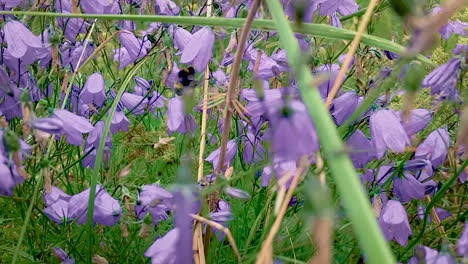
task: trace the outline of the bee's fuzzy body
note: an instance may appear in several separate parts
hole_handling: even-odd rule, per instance
[[[187,67],[189,68],[184,68],[179,71],[178,76],[178,82],[174,85],[175,91],[176,94],[180,96],[187,93],[188,92],[192,91],[195,83],[194,84],[194,79],[195,71],[193,67]]]

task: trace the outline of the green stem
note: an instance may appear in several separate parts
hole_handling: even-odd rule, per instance
[[[41,186],[41,182],[43,174],[43,171],[41,170],[38,176],[37,181],[34,187],[34,192],[29,205],[28,210],[25,217],[24,223],[21,229],[20,235],[15,249],[13,259],[11,264],[15,264],[17,260],[19,251],[23,240],[25,236],[26,232],[29,222],[34,205],[37,199],[39,190],[39,186]]]
[[[55,17],[75,17],[80,18],[118,20],[124,20],[168,23],[186,25],[221,26],[235,28],[243,27],[245,23],[245,19],[239,18],[194,17],[176,16],[133,15],[115,15],[93,14],[69,14],[46,12],[5,11],[0,11],[1,14]],[[284,21],[291,26],[294,32],[299,33],[306,34],[329,39],[352,40],[356,34],[354,31],[322,24],[313,24],[305,23],[298,26],[295,22]],[[363,44],[400,54],[405,51],[405,47],[386,39],[364,34],[361,40]],[[262,19],[253,20],[252,29],[271,31],[275,31],[275,21]],[[417,59],[433,67],[437,65],[423,55],[416,55]]]
[[[122,96],[133,77],[141,66],[151,57],[147,56],[141,60],[127,73],[121,86],[112,104],[105,122],[105,126],[100,140],[99,145],[96,156],[93,172],[91,176],[90,185],[90,191],[88,204],[87,219],[88,248],[87,253],[87,263],[91,263],[93,254],[92,252],[93,244],[93,222],[94,204],[96,193],[96,187],[98,180],[99,173],[101,168],[103,156],[103,152],[105,145],[107,136],[109,132],[112,120],[117,108],[119,102]]]
[[[369,263],[395,263],[394,259],[389,246],[385,240],[374,216],[372,212],[370,203],[362,188],[361,184],[349,157],[344,150],[344,147],[336,128],[328,112],[323,103],[317,88],[313,86],[313,78],[302,57],[298,43],[294,37],[292,29],[285,16],[281,6],[278,0],[266,0],[267,3],[277,28],[281,44],[286,50],[288,57],[289,64],[293,70],[299,85],[303,102],[305,103],[316,127],[322,148],[322,153],[324,158],[327,163],[331,173],[335,179],[339,193],[352,223],[355,233],[366,256]]]
[[[413,247],[417,245],[417,244],[423,236],[424,235],[427,224],[429,214],[437,202],[443,197],[445,193],[448,189],[455,181],[457,178],[463,171],[468,165],[468,160],[465,160],[458,170],[451,176],[433,197],[431,201],[427,206],[425,211],[424,214],[423,222],[421,230],[418,235],[405,249],[403,256],[409,252]]]

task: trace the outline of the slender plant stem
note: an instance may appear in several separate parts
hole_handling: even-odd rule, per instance
[[[349,48],[347,55],[343,64],[341,67],[337,77],[330,92],[327,97],[325,104],[326,108],[330,108],[332,101],[336,95],[340,87],[343,80],[344,76],[350,65],[356,51],[360,43],[363,34],[369,22],[374,9],[378,5],[379,0],[370,0],[364,16],[362,21],[359,25],[358,30]]]
[[[146,56],[135,65],[127,74],[112,104],[105,122],[105,126],[100,139],[99,146],[97,151],[96,156],[93,172],[91,176],[90,183],[90,191],[88,204],[87,219],[88,250],[87,251],[87,263],[91,263],[93,254],[93,222],[94,204],[96,193],[96,187],[98,180],[99,173],[101,168],[103,156],[103,152],[112,121],[112,119],[116,111],[119,102],[126,88],[137,71],[150,57]]]
[[[23,240],[25,236],[26,232],[29,222],[33,208],[38,196],[39,188],[42,184],[43,175],[43,171],[41,170],[37,178],[37,182],[35,183],[33,195],[29,204],[28,210],[26,214],[25,220],[20,232],[20,234],[14,253],[13,257],[12,264],[14,264],[17,262],[18,254],[19,251]]]
[[[245,23],[246,19],[238,18],[195,17],[175,16],[134,15],[119,15],[97,14],[70,14],[47,12],[8,11],[0,11],[0,14],[21,15],[34,16],[80,18],[116,20],[129,20],[134,21],[157,22],[185,25],[220,26],[235,28],[241,28]],[[356,33],[354,31],[323,24],[314,24],[304,23],[298,27],[295,23],[290,23],[293,31],[297,33],[306,34],[329,39],[349,40],[353,40]],[[361,41],[363,44],[401,54],[405,52],[406,48],[389,40],[374,36],[363,34]],[[251,23],[253,29],[269,31],[275,31],[275,21],[262,19],[257,19]],[[417,54],[416,58],[432,67],[438,66],[425,56]]]
[[[293,70],[299,85],[303,102],[305,103],[317,129],[322,149],[323,156],[329,167],[331,173],[335,180],[340,195],[346,210],[349,216],[360,244],[363,249],[369,263],[389,264],[395,262],[389,246],[386,242],[373,214],[369,200],[362,190],[362,186],[349,157],[344,150],[344,147],[334,124],[327,110],[322,102],[318,89],[315,87],[311,87],[314,83],[310,72],[301,57],[300,49],[280,4],[278,0],[267,0],[268,7],[276,24],[281,44],[287,52],[289,64]]]
[[[253,19],[258,9],[260,4],[260,0],[255,0],[252,5],[250,9],[239,39],[234,61],[232,67],[231,73],[231,77],[227,91],[225,106],[223,113],[223,129],[222,134],[221,147],[217,169],[217,173],[221,172],[224,166],[224,162],[226,153],[227,143],[229,137],[232,115],[232,110],[231,103],[234,98],[236,89],[238,85],[238,81],[241,61],[243,56],[245,44],[248,34],[249,34]]]

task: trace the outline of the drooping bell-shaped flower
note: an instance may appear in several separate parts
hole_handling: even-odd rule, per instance
[[[450,145],[450,137],[448,132],[446,128],[439,128],[430,133],[428,137],[418,146],[416,150],[415,157],[418,158],[427,159],[431,161],[433,167],[437,168],[444,163],[448,153],[448,149]]]
[[[105,123],[104,121],[100,120],[94,125],[94,129],[90,132],[87,138],[87,145],[90,146],[94,146],[96,149],[100,147],[99,146],[100,140],[103,134]],[[108,147],[112,147],[112,141],[110,136],[108,133],[106,140],[106,146]]]
[[[117,1],[110,0],[112,1],[106,0],[79,0],[80,6],[83,11],[84,12],[88,14],[115,14],[120,13],[120,9],[119,4]]]
[[[451,216],[452,214],[446,210],[442,208],[437,207],[436,206],[435,211],[440,221],[442,221],[447,218]],[[417,215],[419,218],[419,219],[423,220],[424,218],[425,211],[425,207],[421,206],[418,206]],[[432,222],[432,218],[431,214],[429,214],[427,219],[428,223],[430,223]]]
[[[53,117],[59,119],[63,124],[61,133],[66,136],[66,141],[70,144],[78,146],[82,145],[83,138],[83,134],[91,132],[94,128],[90,123],[88,119],[74,114],[66,110],[60,109],[56,109],[54,112]]]
[[[231,140],[227,142],[225,158],[224,159],[224,164],[223,164],[225,168],[229,166],[234,158],[234,157],[237,152],[237,141],[235,140]],[[210,153],[210,155],[204,160],[211,163],[212,163],[213,166],[216,172],[219,169],[218,166],[221,147]]]
[[[393,200],[388,200],[384,205],[378,220],[380,226],[386,240],[389,241],[393,239],[402,246],[406,246],[408,241],[408,237],[412,234],[411,228],[409,224],[407,214],[405,209],[399,201]]]
[[[461,69],[461,60],[458,58],[452,58],[446,63],[441,65],[435,69],[424,78],[421,84],[422,87],[431,87],[431,94],[434,95],[438,94],[443,97],[450,99],[458,99],[458,90],[456,86],[459,76]]]
[[[120,218],[122,213],[122,209],[118,201],[108,194],[106,190],[100,185],[96,185],[96,189],[95,204],[93,216],[93,223],[96,223],[108,226],[112,226],[116,224]],[[89,197],[90,187],[82,192],[72,196],[69,201],[68,212],[70,219],[77,219],[76,223],[80,225],[86,223],[87,219],[87,212]]]
[[[243,139],[244,144],[243,157],[244,161],[248,164],[258,161],[262,160],[265,154],[265,150],[262,145],[261,142],[260,138],[256,136],[252,133],[248,131]]]
[[[249,61],[248,70],[252,72],[254,71],[255,64],[257,63],[258,52],[261,53],[258,64],[258,69],[255,74],[255,78],[263,80],[268,80],[273,77],[280,73],[279,70],[279,66],[276,61],[271,58],[263,52],[249,46],[244,54],[244,59]]]
[[[370,118],[369,125],[371,133],[372,140],[374,144],[378,159],[382,158],[386,152],[387,148],[395,152],[400,153],[404,152],[406,146],[410,145],[410,141],[408,136],[406,132],[400,122],[400,120],[394,111],[385,109],[380,109],[373,113]]]
[[[60,261],[61,261],[60,264],[75,264],[75,259],[67,253],[61,248],[57,247],[54,247],[52,250],[53,255]]]
[[[398,176],[394,178],[394,183],[393,189],[396,195],[402,203],[408,202],[413,199],[420,199],[424,198],[425,194],[425,186],[416,179],[411,173],[405,172],[402,177],[398,177]]]
[[[319,149],[318,138],[316,134],[315,128],[305,105],[301,101],[293,100],[287,104],[269,105],[269,115],[271,126],[268,131],[272,144],[272,149],[275,156],[283,160],[298,160],[304,155],[312,154]]]
[[[209,27],[204,27],[199,30],[193,34],[192,39],[185,45],[191,48],[185,48],[183,49],[180,61],[181,63],[193,65],[197,72],[201,72],[205,70],[208,64],[212,57],[212,51],[215,37],[214,33]]]
[[[340,68],[339,64],[325,64],[327,65],[322,65],[313,70],[314,75],[323,76],[327,77],[327,80],[324,81],[319,84],[318,87],[319,90],[322,98],[327,98],[327,97],[331,90],[337,77],[340,70]]]
[[[17,21],[12,20],[5,23],[3,28],[4,36],[6,42],[8,46],[7,49],[11,56],[19,59],[26,55],[31,56],[31,55],[35,56],[35,49],[40,49],[44,48],[44,46],[40,39],[36,36],[28,29],[21,23]]]
[[[173,1],[169,0],[156,0],[155,3],[154,8],[155,6],[155,14],[158,15],[176,16],[180,13],[180,9]]]
[[[123,111],[116,111],[112,119],[110,130],[113,134],[114,134],[121,130],[122,131],[126,131],[128,130],[128,126],[130,123],[130,122]]]
[[[361,130],[357,129],[348,139],[346,143],[349,149],[350,158],[353,162],[353,165],[357,168],[363,168],[365,165],[376,157],[371,141],[367,137]]]
[[[409,136],[411,136],[419,132],[425,128],[428,125],[432,118],[432,112],[426,109],[420,108],[422,109],[412,109],[409,117],[406,123],[404,119],[401,110],[397,112],[401,120],[401,123],[403,127]]]
[[[58,224],[67,223],[72,220],[68,216],[68,203],[71,197],[71,196],[65,193],[57,187],[53,186],[52,185],[50,193],[44,192],[43,198],[46,205],[46,208],[43,209],[44,214],[45,214],[54,222]]]
[[[187,45],[193,38],[192,34],[184,28],[178,27],[174,29],[173,37],[174,43],[174,47],[180,51],[183,51],[184,49]]]
[[[72,71],[73,71],[80,65],[89,58],[94,51],[94,45],[91,43],[87,43],[83,41],[83,42],[68,43],[64,43],[60,48],[62,61],[61,62],[62,67],[70,66]]]
[[[143,41],[135,36],[132,32],[125,30],[119,36],[119,40],[122,45],[122,47],[118,49],[114,50],[114,60],[120,62],[119,70],[141,58],[145,56],[148,52],[149,44],[147,41]]]
[[[155,240],[155,242],[145,251],[144,256],[152,258],[152,263],[176,264],[177,247],[177,243],[179,239],[180,234],[180,230],[173,228],[162,237]]]
[[[139,115],[144,113],[148,103],[148,99],[143,96],[137,95],[132,93],[124,92],[121,98],[121,103],[130,111],[135,115]]]
[[[81,99],[83,103],[88,104],[92,103],[98,107],[102,106],[106,99],[105,90],[105,85],[104,80],[101,74],[99,73],[95,73],[88,77],[88,78],[80,95]]]
[[[171,209],[172,205],[171,201],[173,196],[172,193],[164,189],[155,183],[151,185],[143,185],[139,192],[137,201],[134,208],[136,216],[141,220],[145,216],[147,212],[151,213],[153,224],[156,225],[162,220],[166,220],[168,217],[167,211],[168,213]]]
[[[228,228],[229,226],[229,222],[233,220],[234,219],[234,215],[232,214],[231,207],[229,203],[223,200],[220,200],[215,211],[210,213],[210,216],[211,220],[224,226]],[[215,229],[217,228],[212,228],[218,239],[218,241],[222,241],[224,237],[224,233],[219,230]]]
[[[438,255],[440,253],[436,250],[422,245],[418,245],[415,249],[415,256],[414,256],[409,260],[408,264],[418,264],[422,263],[433,264],[437,264],[431,261],[433,261]]]
[[[344,93],[340,96],[334,99],[330,109],[330,112],[335,122],[338,126],[342,125],[356,110],[359,104],[359,97],[354,91],[350,91]]]
[[[462,233],[461,234],[457,242],[457,251],[459,255],[465,257],[463,258],[468,258],[468,223],[466,222],[465,222]]]
[[[168,118],[167,125],[169,134],[176,132],[183,134],[187,132],[193,134],[197,126],[194,117],[191,115],[185,115],[184,110],[184,106],[183,97],[177,96],[169,100],[168,107],[168,112],[167,114]]]

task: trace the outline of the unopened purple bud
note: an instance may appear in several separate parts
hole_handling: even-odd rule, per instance
[[[251,196],[246,192],[242,190],[235,188],[230,187],[226,187],[224,190],[226,194],[230,195],[231,196],[236,198],[247,199]]]

